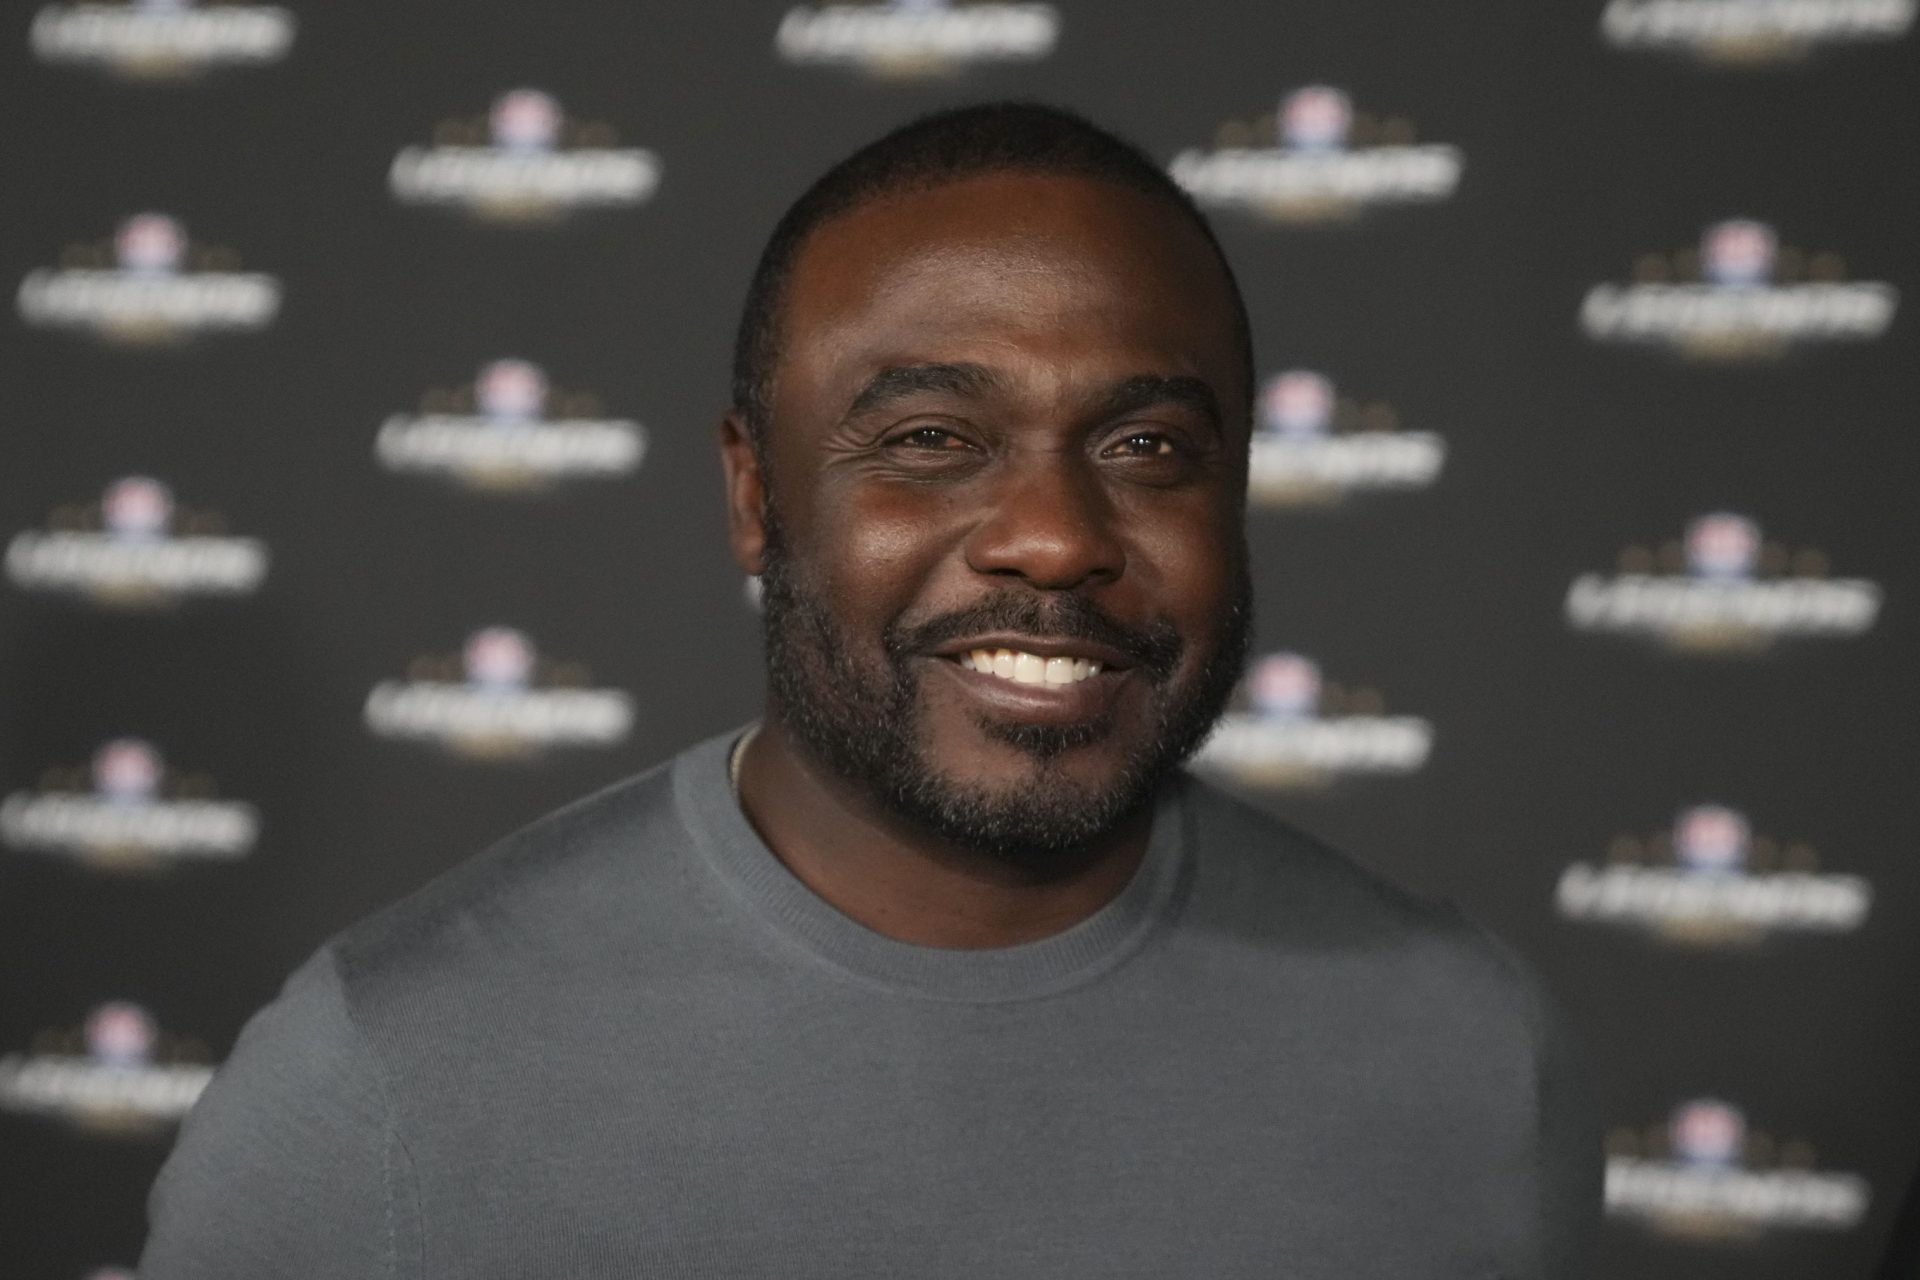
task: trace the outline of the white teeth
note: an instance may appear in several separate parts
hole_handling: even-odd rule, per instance
[[[961,653],[957,659],[963,667],[1022,684],[1061,687],[1082,681],[1102,670],[1102,664],[1095,660],[1059,656],[1049,657],[1007,649],[990,650],[982,648]]]

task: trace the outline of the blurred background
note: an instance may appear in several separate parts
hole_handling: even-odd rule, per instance
[[[252,1012],[326,935],[550,808],[753,716],[759,700],[757,618],[725,548],[715,441],[737,308],[759,247],[785,205],[834,159],[919,112],[1009,95],[1067,104],[1136,140],[1208,209],[1248,295],[1262,380],[1248,517],[1259,603],[1256,661],[1199,767],[1396,879],[1459,902],[1543,969],[1591,1050],[1609,1137],[1605,1277],[1868,1277],[1920,1156],[1920,871],[1914,863],[1920,368],[1908,302],[1920,264],[1920,81],[1912,0],[1610,0],[1577,4],[1103,3],[291,5],[156,1],[8,6],[0,34],[0,280],[15,292],[0,345],[0,1179],[0,1274],[67,1279],[130,1266],[144,1233],[143,1197],[182,1114]]]

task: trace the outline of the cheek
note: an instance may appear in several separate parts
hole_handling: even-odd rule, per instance
[[[1144,515],[1133,538],[1128,571],[1149,596],[1149,611],[1168,616],[1191,638],[1213,632],[1221,610],[1234,591],[1244,553],[1244,539],[1237,509],[1210,502]]]
[[[909,487],[849,486],[844,492],[831,494],[819,507],[820,515],[811,531],[810,560],[822,569],[836,593],[850,602],[869,604],[892,615],[901,611],[958,542],[958,518],[952,504],[928,491]]]

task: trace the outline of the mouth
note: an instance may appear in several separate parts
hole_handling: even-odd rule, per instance
[[[1061,687],[1080,683],[1103,670],[1100,661],[1067,655],[1043,656],[1027,651],[1001,648],[994,651],[983,648],[962,653],[955,659],[961,667],[1019,685]]]
[[[1123,690],[1134,683],[1129,679],[1135,664],[1128,654],[1103,644],[1083,639],[997,634],[972,637],[943,646],[941,651],[928,655],[936,669],[949,673],[957,693],[978,712],[994,720],[1063,726],[1093,723],[1110,714]]]
[[[972,637],[950,644],[938,656],[965,669],[1015,685],[1042,688],[1064,688],[1085,682],[1105,672],[1119,672],[1133,665],[1126,655],[1106,645],[1082,639],[1003,634]]]

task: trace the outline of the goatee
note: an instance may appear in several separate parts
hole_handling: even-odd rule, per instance
[[[894,618],[881,634],[886,663],[880,672],[853,660],[858,649],[811,586],[801,581],[778,519],[767,511],[761,601],[770,700],[786,729],[825,767],[867,793],[898,818],[951,845],[1039,876],[1061,869],[1149,803],[1162,781],[1202,743],[1230,697],[1241,672],[1251,628],[1251,587],[1242,546],[1230,591],[1215,622],[1213,646],[1184,679],[1178,674],[1190,642],[1165,618],[1140,629],[1120,624],[1079,593],[1008,589],[967,608],[906,627]],[[988,788],[942,775],[929,758],[923,730],[920,673],[915,661],[945,642],[995,630],[1090,640],[1126,652],[1150,690],[1151,723],[1103,786],[1091,787],[1072,779],[1058,763],[1063,753],[1098,742],[1117,730],[1107,717],[1069,726],[1042,726],[981,719],[982,730],[1026,754],[1033,766],[1020,783]]]

